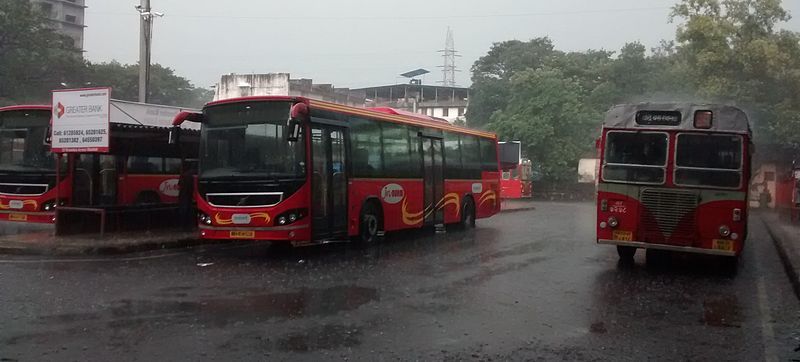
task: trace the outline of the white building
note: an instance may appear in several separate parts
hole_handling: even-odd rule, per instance
[[[84,24],[85,14],[85,0],[29,0],[45,13],[51,24],[57,32],[67,36],[72,40],[75,47],[80,50],[84,50],[84,31],[86,27]]]
[[[355,91],[348,88],[336,88],[330,84],[314,84],[312,79],[291,79],[290,73],[244,74],[232,74],[221,76],[220,82],[214,86],[215,90],[214,100],[218,100],[250,96],[297,96],[353,106],[361,107],[365,106],[365,97],[363,92]]]
[[[369,107],[390,107],[444,119],[451,123],[457,120],[464,121],[468,105],[469,93],[469,88],[425,85],[419,84],[400,84],[363,88],[354,90],[364,92],[367,99],[365,104]]]

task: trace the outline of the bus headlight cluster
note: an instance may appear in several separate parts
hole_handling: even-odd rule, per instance
[[[723,225],[719,227],[719,232],[720,236],[725,237],[727,237],[731,235],[731,231],[729,227],[725,225]]]
[[[57,204],[55,200],[49,200],[43,204],[42,209],[45,211],[51,211],[55,210],[57,206],[62,206],[66,203],[65,202],[64,200],[60,200]]]
[[[212,224],[212,220],[210,216],[209,216],[204,213],[200,212],[199,211],[198,216],[199,221],[201,224],[210,225]]]
[[[613,216],[610,216],[608,220],[608,225],[613,228],[616,228],[619,224],[619,222],[617,218]]]
[[[282,226],[291,224],[305,217],[308,213],[306,209],[292,209],[294,210],[289,210],[279,215],[276,219],[276,225]]]

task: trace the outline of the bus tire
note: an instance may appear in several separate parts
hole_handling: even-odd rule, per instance
[[[370,244],[375,242],[378,238],[382,223],[382,214],[379,207],[374,201],[366,201],[362,208],[359,219],[359,229],[358,242],[361,244]]]
[[[474,202],[472,197],[467,196],[463,205],[461,215],[460,227],[464,229],[474,228],[476,224],[476,212]]]
[[[637,248],[629,246],[627,246],[618,245],[617,250],[619,257],[621,261],[628,262],[633,261]]]

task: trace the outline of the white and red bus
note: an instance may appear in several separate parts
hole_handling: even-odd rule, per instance
[[[303,98],[271,96],[230,99],[207,104],[201,114],[184,113],[175,119],[176,126],[187,120],[201,122],[202,130],[196,198],[202,237],[212,239],[247,239],[288,242],[295,246],[354,238],[369,243],[385,232],[433,225],[458,224],[473,226],[476,218],[490,217],[499,211],[499,172],[497,141],[495,134],[458,127],[423,115],[412,115],[389,109],[363,109]]]
[[[88,153],[70,153],[59,157],[51,152],[48,140],[52,109],[47,105],[27,105],[0,108],[0,220],[42,223],[54,223],[56,206],[117,206],[159,203],[177,203],[178,191],[178,180],[183,160],[196,158],[199,139],[199,130],[182,130],[186,134],[180,147],[165,145],[169,137],[171,118],[185,109],[112,100],[110,152],[106,154]],[[160,116],[161,122],[155,122]]]
[[[532,198],[532,165],[531,160],[525,159],[521,159],[520,163],[515,167],[511,169],[503,171],[501,182],[501,195],[503,199],[515,199]]]
[[[703,104],[664,104],[645,103],[614,106],[607,114],[599,142],[601,163],[597,197],[597,243],[616,245],[621,259],[631,259],[638,248],[666,250],[728,256],[734,264],[742,251],[747,233],[748,182],[750,177],[750,156],[751,134],[748,118],[742,110],[731,106]]]

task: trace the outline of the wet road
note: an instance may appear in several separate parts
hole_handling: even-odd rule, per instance
[[[340,244],[294,251],[276,251],[261,247],[225,246],[97,259],[43,259],[3,256],[0,265],[0,360],[195,360],[199,359],[292,360],[348,359],[363,360],[528,360],[533,359],[602,360],[785,360],[798,357],[799,307],[767,232],[758,217],[751,220],[750,240],[737,275],[730,277],[705,257],[674,258],[662,268],[646,268],[641,250],[634,266],[618,266],[615,248],[593,244],[594,209],[591,204],[539,203],[536,210],[503,214],[479,222],[475,231],[394,235],[380,245],[363,250]]]

